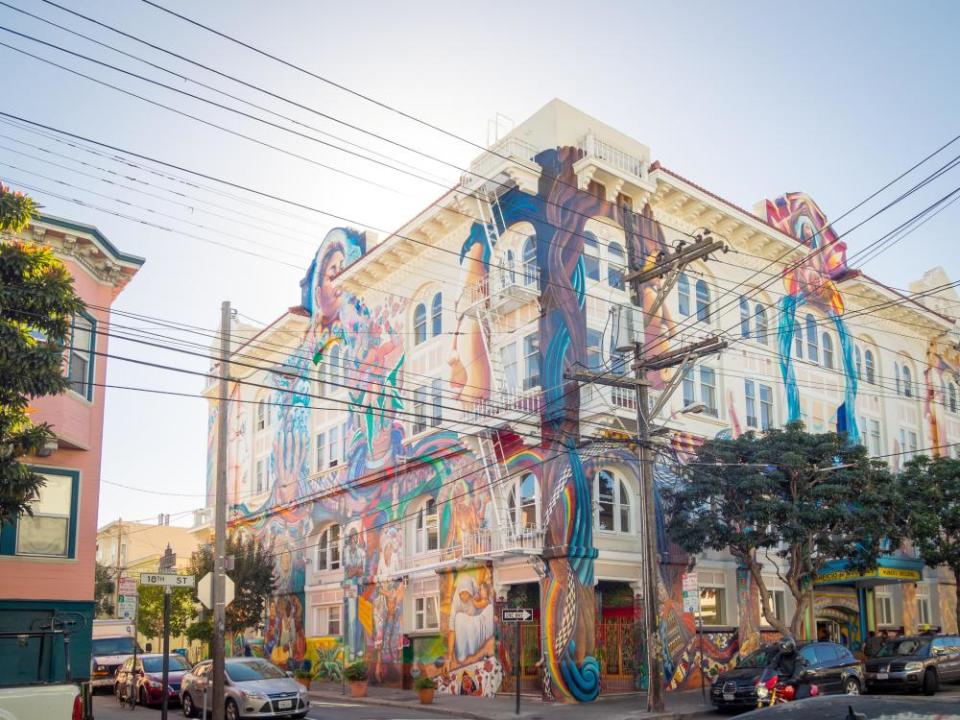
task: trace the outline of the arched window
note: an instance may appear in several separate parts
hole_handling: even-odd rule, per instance
[[[602,468],[596,475],[594,488],[597,501],[597,510],[596,521],[598,530],[623,533],[631,533],[633,528],[631,496],[623,480],[610,471]]]
[[[957,413],[958,401],[957,388],[955,383],[950,382],[948,389],[948,405],[950,412]]]
[[[866,376],[866,382],[870,384],[875,384],[875,365],[873,353],[870,349],[867,349],[864,354],[864,365]]]
[[[515,481],[508,498],[508,505],[509,519],[514,532],[520,534],[527,530],[539,528],[539,507],[540,501],[538,484],[536,474],[528,473]]]
[[[814,363],[819,362],[818,337],[816,319],[810,314],[805,315],[805,322],[807,337],[807,359]]]
[[[538,283],[537,260],[536,235],[530,235],[526,239],[522,248],[522,257],[524,285],[529,286],[536,286]]]
[[[690,316],[690,285],[689,280],[685,273],[680,273],[677,284],[678,290],[678,310],[680,315],[686,316]]]
[[[798,321],[794,321],[794,348],[797,359],[803,359],[803,337],[800,325]]]
[[[767,315],[764,307],[759,303],[755,305],[754,321],[755,327],[755,338],[758,343],[765,345],[767,344],[768,328]]]
[[[439,528],[437,507],[434,499],[430,498],[422,505],[415,518],[415,552],[422,553],[439,549]]]
[[[742,338],[750,338],[750,309],[749,302],[745,296],[741,296],[739,301],[740,313],[740,330]]]
[[[431,314],[432,324],[431,333],[433,337],[440,335],[442,332],[442,294],[438,292],[433,297],[431,305]]]
[[[903,393],[905,397],[913,397],[912,377],[910,368],[906,364],[902,367],[903,387]]]
[[[512,249],[507,249],[505,256],[505,273],[509,283],[516,283],[515,254]]]
[[[902,394],[901,385],[901,380],[900,369],[899,364],[895,362],[894,365],[895,382],[896,394],[901,395]]]
[[[863,381],[862,363],[862,359],[861,352],[859,346],[855,346],[854,349],[855,371],[857,379]]]
[[[425,304],[421,303],[416,306],[414,313],[414,344],[417,345],[425,342],[427,335],[427,328],[426,309]]]
[[[329,526],[321,532],[315,550],[316,571],[327,571],[339,569],[341,565],[340,554],[340,539],[341,529],[339,525],[334,524]]]
[[[825,368],[834,369],[833,345],[832,338],[829,333],[824,332],[822,335],[823,363]]]
[[[696,282],[696,312],[697,320],[701,322],[710,322],[710,292],[706,282],[701,279]]]
[[[257,402],[256,425],[256,430],[259,431],[264,430],[267,425],[267,421],[268,413],[265,400],[261,399]]]
[[[623,247],[619,244],[615,242],[611,242],[608,247],[608,269],[607,276],[610,287],[620,290],[624,290],[624,283],[625,257]]]

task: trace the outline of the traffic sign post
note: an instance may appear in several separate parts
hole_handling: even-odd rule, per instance
[[[197,584],[197,596],[202,605],[210,611],[215,607],[212,599],[213,581],[213,573],[207,573],[201,578]],[[235,585],[232,579],[228,576],[224,574],[224,607],[228,606],[234,599],[235,595]]]
[[[137,580],[133,577],[124,576],[118,579],[118,590],[116,614],[118,619],[132,620],[136,617],[138,601],[137,588]]]
[[[521,651],[522,623],[532,621],[534,616],[532,610],[528,608],[503,608],[501,611],[501,619],[502,623],[514,623],[516,635],[514,664],[515,686],[515,714],[520,715],[520,663]]]

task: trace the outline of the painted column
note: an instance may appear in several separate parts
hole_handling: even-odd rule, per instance
[[[636,673],[633,687],[638,690],[646,690],[648,686],[648,670],[646,666],[646,639],[643,635],[643,587],[641,581],[630,582],[633,593],[633,621],[639,641],[635,645],[635,663]]]

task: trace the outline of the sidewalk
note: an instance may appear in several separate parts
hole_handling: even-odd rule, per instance
[[[351,698],[347,687],[347,695],[342,694],[340,685],[325,683],[320,685],[314,684],[309,696],[314,700],[336,701],[403,708],[474,720],[540,720],[549,714],[550,720],[637,720],[644,718],[656,718],[664,720],[685,720],[715,715],[712,706],[702,702],[700,690],[666,693],[666,712],[661,714],[646,713],[646,697],[644,693],[601,696],[595,703],[579,704],[544,703],[536,696],[522,696],[520,715],[515,714],[515,696],[500,695],[490,698],[442,695],[436,694],[432,705],[420,705],[416,691],[369,686],[366,698]]]

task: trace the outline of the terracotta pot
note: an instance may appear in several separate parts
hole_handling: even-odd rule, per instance
[[[367,681],[351,681],[350,684],[351,696],[356,698],[365,697],[367,693]]]
[[[435,690],[434,688],[425,688],[418,690],[419,698],[421,704],[432,704],[434,698]]]
[[[295,678],[299,684],[301,684],[305,689],[309,691],[311,686],[311,678],[301,678],[297,677],[299,678]]]

